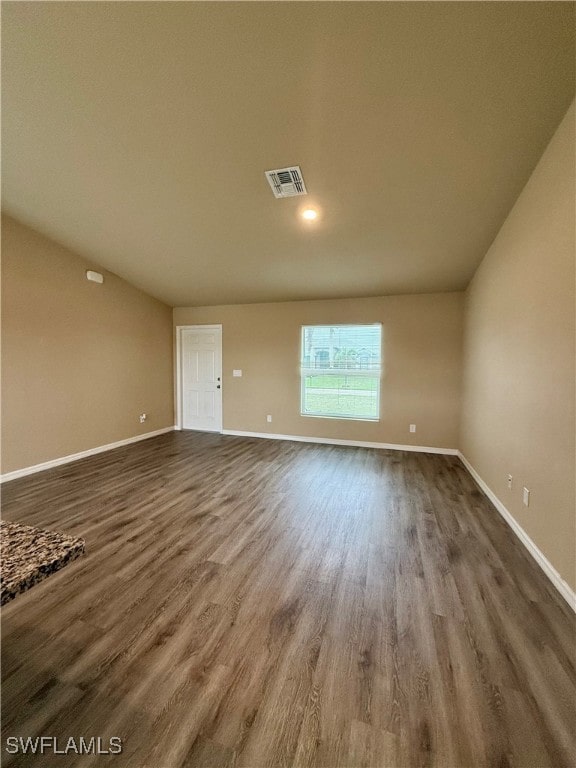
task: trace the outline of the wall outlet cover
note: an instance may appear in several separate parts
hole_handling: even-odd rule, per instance
[[[530,490],[525,487],[523,489],[523,502],[525,506],[529,506],[530,498]]]

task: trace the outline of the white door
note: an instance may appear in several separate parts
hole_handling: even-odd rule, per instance
[[[222,428],[222,401],[221,378],[222,374],[221,351],[222,327],[198,326],[180,329],[181,392],[181,427],[185,429],[220,432]]]

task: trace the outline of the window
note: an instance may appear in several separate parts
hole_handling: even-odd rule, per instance
[[[301,415],[364,420],[379,420],[379,410],[381,367],[381,338],[382,326],[378,324],[365,325],[306,326],[302,327],[301,348]]]

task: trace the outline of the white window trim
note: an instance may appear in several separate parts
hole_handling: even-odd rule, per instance
[[[381,403],[382,359],[382,323],[340,323],[334,324],[302,325],[300,335],[300,416],[307,418],[331,419],[351,421],[361,421],[374,423],[380,421],[381,413],[380,409]],[[366,327],[371,325],[380,328],[380,364],[378,368],[330,368],[324,369],[303,367],[302,363],[304,336],[304,329],[312,327],[337,328],[348,328],[356,325]],[[324,414],[308,413],[304,412],[305,390],[305,376],[352,376],[357,377],[378,378],[378,385],[376,391],[377,417],[372,417],[322,413]]]

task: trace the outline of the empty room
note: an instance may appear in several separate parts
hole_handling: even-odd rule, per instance
[[[2,1],[1,588],[1,766],[54,768],[576,768],[576,299],[575,2],[20,2]]]

